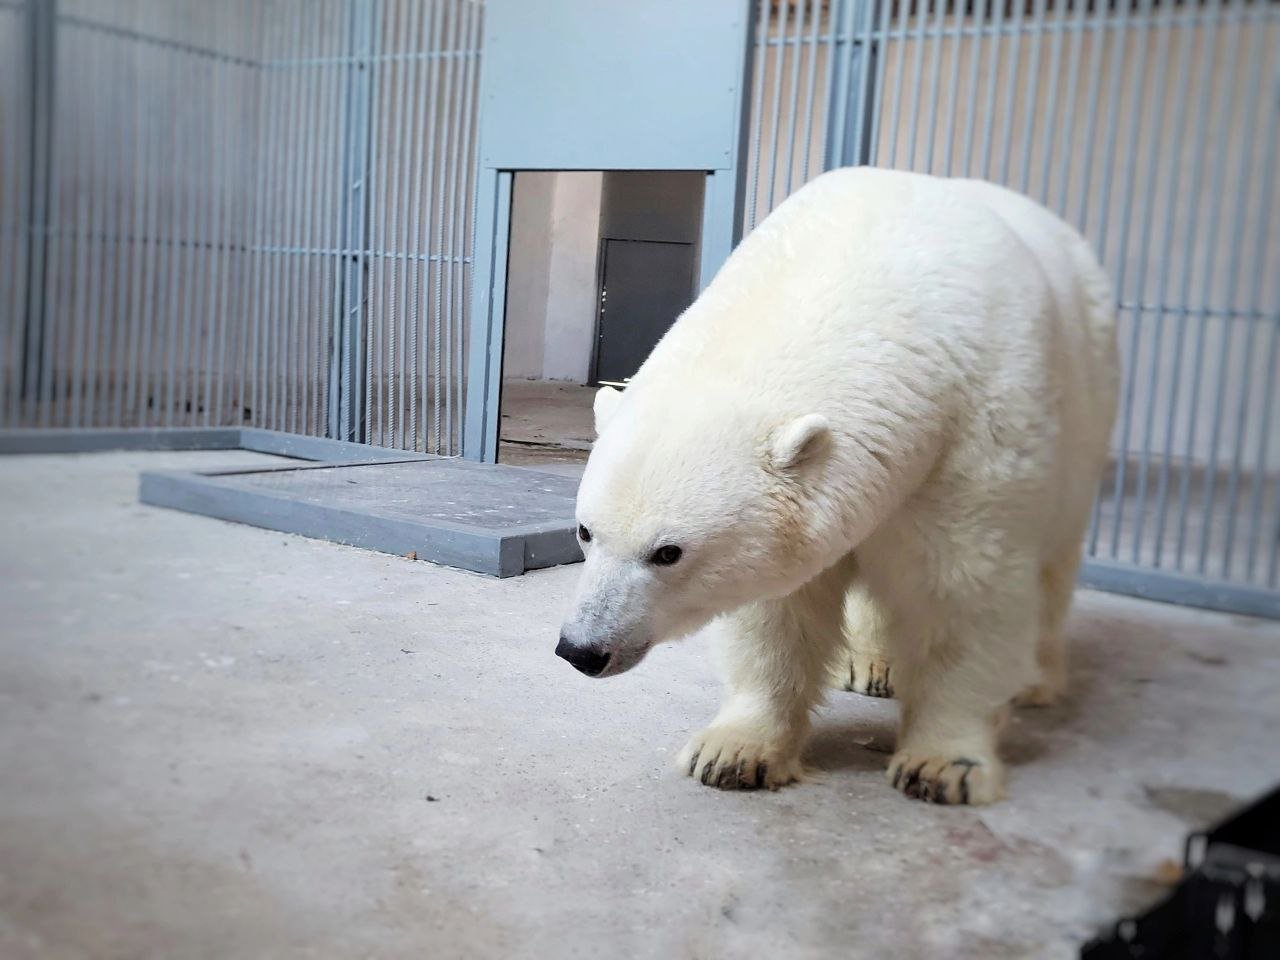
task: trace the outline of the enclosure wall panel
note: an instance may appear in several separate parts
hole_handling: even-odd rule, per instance
[[[1280,326],[1280,163],[1280,4],[1258,0],[1207,0],[1198,4],[1132,0],[1110,6],[1058,0],[979,4],[877,2],[870,0],[770,0],[758,3],[745,228],[750,229],[789,194],[826,168],[860,163],[999,182],[1041,201],[1083,230],[1114,279],[1124,374],[1112,456],[1086,545],[1091,556],[1113,565],[1183,574],[1212,586],[1216,604],[1231,596],[1230,585],[1276,592],[1280,544],[1280,399],[1276,387]]]
[[[458,452],[470,257],[477,68],[482,22],[479,0],[60,0],[0,1],[0,425],[46,427],[235,425],[396,444],[407,449]]]

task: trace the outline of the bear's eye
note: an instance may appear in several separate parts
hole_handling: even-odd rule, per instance
[[[584,543],[589,543],[592,539],[592,532],[584,525],[579,524],[577,532],[579,539]]]
[[[673,565],[679,561],[682,555],[682,551],[679,546],[671,545],[667,545],[657,549],[650,557],[650,562],[656,565],[665,566],[669,566]]]

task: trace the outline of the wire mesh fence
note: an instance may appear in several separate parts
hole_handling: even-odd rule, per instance
[[[459,448],[464,340],[481,8],[474,0],[228,0],[213,5],[189,0],[3,0],[0,4],[0,202],[3,326],[0,335],[0,425],[37,427],[246,425],[451,454]]]
[[[1040,200],[1084,231],[1105,263],[1116,287],[1124,377],[1113,455],[1086,546],[1094,561],[1178,572],[1275,591],[1280,573],[1280,397],[1275,389],[1280,338],[1280,206],[1277,149],[1280,105],[1280,5],[1262,0],[1206,0],[1200,2],[1024,0],[984,3],[775,0],[759,3],[745,214],[747,230],[792,191],[825,168],[860,163],[995,180]]]

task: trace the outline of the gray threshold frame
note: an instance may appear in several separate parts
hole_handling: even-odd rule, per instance
[[[529,570],[581,561],[582,556],[576,540],[570,491],[575,482],[525,468],[485,464],[325,438],[309,437],[254,428],[142,428],[134,429],[30,429],[0,431],[0,454],[54,454],[128,451],[244,450],[293,458],[306,463],[181,470],[145,470],[140,475],[139,499],[142,503],[403,556],[502,578],[521,575]],[[242,482],[245,475],[430,463],[460,473],[458,489],[482,483],[541,477],[543,483],[564,487],[553,501],[564,518],[512,524],[459,523],[436,517],[415,518],[323,502],[287,490],[249,489]]]

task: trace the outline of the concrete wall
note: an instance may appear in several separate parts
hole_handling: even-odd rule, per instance
[[[504,364],[504,376],[584,382],[588,381],[596,317],[597,260],[602,178],[599,172],[524,172],[516,175],[513,196]]]

